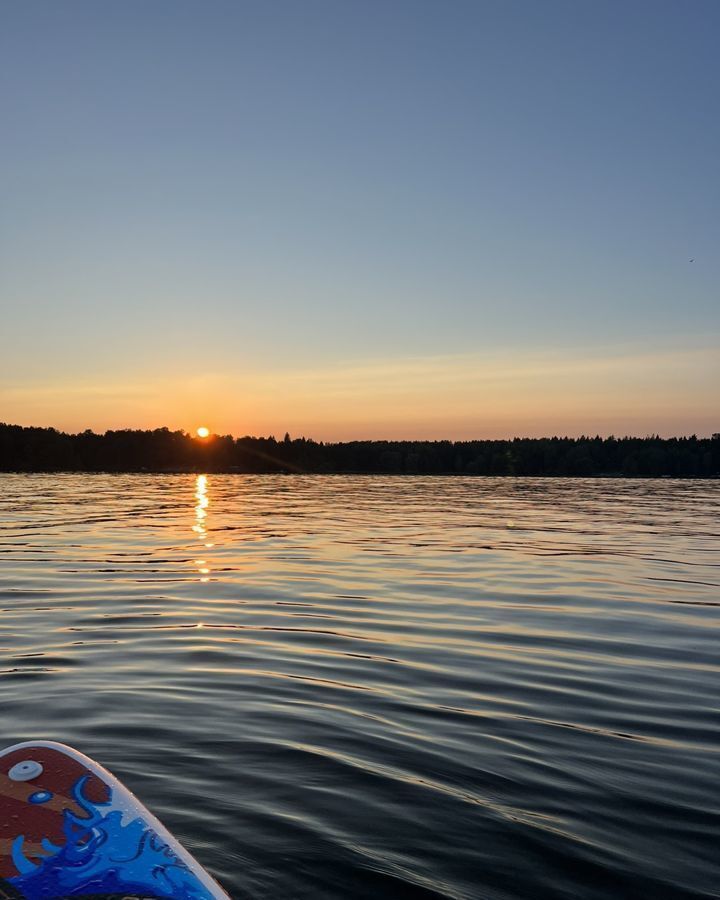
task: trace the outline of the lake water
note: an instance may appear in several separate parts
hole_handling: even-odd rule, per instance
[[[720,481],[284,476],[0,475],[0,720],[2,744],[33,738],[59,739],[91,755],[121,777],[236,898],[710,898],[720,893]]]

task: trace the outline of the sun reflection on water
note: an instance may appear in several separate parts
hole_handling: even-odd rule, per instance
[[[198,539],[207,547],[213,547],[212,543],[207,541],[208,536],[207,519],[210,500],[208,493],[208,475],[197,475],[195,483],[195,496],[196,504],[194,509],[195,521],[192,528]],[[197,566],[198,573],[202,576],[199,581],[206,582],[211,571],[206,559],[197,559],[193,562]]]

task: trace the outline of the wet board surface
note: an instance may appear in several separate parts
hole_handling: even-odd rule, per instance
[[[70,897],[123,900],[173,898],[177,900],[227,900],[228,895],[162,825],[117,779],[95,762],[71,748],[54,742],[25,742],[0,751],[0,899],[45,900]]]

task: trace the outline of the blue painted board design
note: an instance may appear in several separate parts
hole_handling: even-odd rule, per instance
[[[129,793],[101,768],[95,766],[76,780],[72,787],[72,797],[61,810],[63,840],[59,842],[43,837],[40,851],[36,842],[31,846],[22,830],[22,816],[18,825],[20,830],[12,841],[11,856],[17,874],[5,881],[26,900],[51,900],[83,895],[134,895],[171,900],[227,900],[227,896],[197,863]],[[52,803],[55,795],[50,791],[29,783],[26,802],[35,806]],[[93,775],[100,776],[108,789],[107,800],[98,803],[88,796],[87,785]],[[58,745],[42,744],[47,748],[69,749]],[[86,760],[72,751],[75,759]]]

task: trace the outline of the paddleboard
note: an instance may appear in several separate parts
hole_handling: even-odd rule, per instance
[[[90,900],[229,900],[228,895],[147,809],[107,770],[78,751],[59,743],[41,741],[20,743],[0,752],[0,900],[58,900],[63,897]]]

